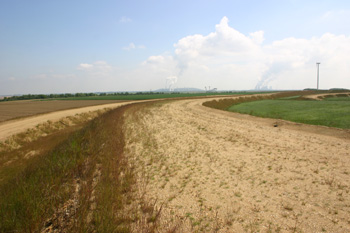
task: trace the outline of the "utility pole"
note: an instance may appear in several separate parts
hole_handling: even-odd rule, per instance
[[[317,91],[319,88],[319,68],[320,62],[316,62],[317,68]]]

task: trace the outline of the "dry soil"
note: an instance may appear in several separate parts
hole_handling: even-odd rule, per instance
[[[161,210],[158,228],[162,232],[170,231],[183,232],[350,232],[350,142],[349,131],[340,130],[323,127],[313,127],[281,121],[263,119],[210,109],[201,105],[204,100],[184,100],[155,105],[128,117],[126,127],[128,134],[127,153],[138,174],[138,196],[155,204],[155,208]],[[136,223],[133,230],[137,232],[140,224]]]
[[[16,101],[0,102],[0,122],[16,118],[24,117],[51,112],[84,107],[96,105],[109,104],[113,103],[122,102],[117,100],[64,100],[46,101],[30,100],[25,101]]]

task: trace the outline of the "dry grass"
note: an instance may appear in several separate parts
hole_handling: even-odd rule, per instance
[[[53,134],[28,143],[20,149],[4,153],[21,154],[22,158],[6,166],[0,167],[0,172],[4,173],[10,169],[13,175],[2,177],[0,184],[0,232],[39,232],[52,232],[56,229],[61,232],[123,232],[128,231],[130,218],[125,217],[124,206],[131,201],[130,191],[133,183],[133,176],[132,167],[128,166],[127,160],[124,155],[123,113],[127,107],[122,107],[98,117],[82,129],[74,133],[70,132]],[[43,147],[41,143],[46,143],[47,148]],[[27,149],[31,150],[27,154]],[[27,160],[23,158],[27,155]]]
[[[62,118],[57,121],[49,121],[39,124],[34,128],[29,129],[24,132],[14,135],[8,138],[4,141],[0,141],[0,151],[8,151],[21,148],[24,145],[33,141],[37,140],[37,139],[54,133],[73,126],[79,126],[99,116],[110,109],[103,109],[96,111],[78,114],[74,116],[70,116]],[[1,160],[1,154],[0,156],[0,162]],[[1,167],[1,161],[0,164]]]
[[[313,91],[292,91],[290,92],[282,92],[271,94],[267,94],[248,96],[241,96],[238,98],[224,98],[217,100],[208,101],[203,103],[204,106],[222,110],[226,110],[230,107],[235,104],[238,104],[246,102],[259,101],[257,100],[275,99],[284,98],[293,96],[304,95],[310,95],[316,93]]]

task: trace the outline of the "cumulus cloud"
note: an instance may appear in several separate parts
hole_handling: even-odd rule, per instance
[[[262,31],[258,31],[256,32],[250,33],[250,36],[255,43],[260,44],[264,41],[264,32]]]
[[[159,73],[163,74],[167,76],[171,75],[176,70],[177,62],[178,61],[175,61],[173,56],[167,55],[159,55],[157,56],[150,56],[147,60],[142,63],[143,69],[146,69],[153,73]]]
[[[136,45],[133,43],[131,43],[127,46],[122,48],[125,50],[142,49],[144,49],[147,48],[143,45]]]
[[[85,63],[83,63],[79,64],[77,68],[78,70],[86,72],[93,75],[108,75],[113,69],[113,67],[109,65],[106,61],[97,61],[91,64]]]
[[[91,64],[81,63],[78,67],[77,69],[80,70],[88,70],[92,68],[94,66]]]
[[[154,72],[167,72],[171,76],[177,76],[177,81],[183,86],[193,86],[202,88],[207,85],[215,86],[221,89],[264,89],[270,87],[277,89],[299,89],[315,86],[316,69],[315,62],[321,62],[320,70],[321,88],[344,87],[350,88],[350,75],[347,64],[350,59],[350,37],[343,35],[335,35],[327,33],[320,37],[314,37],[310,39],[294,38],[293,37],[275,41],[269,44],[264,44],[264,31],[258,31],[245,35],[229,26],[229,21],[227,17],[223,17],[219,24],[215,26],[215,31],[206,35],[197,34],[184,37],[174,44],[174,55],[161,55],[149,57],[142,65],[152,67]]]

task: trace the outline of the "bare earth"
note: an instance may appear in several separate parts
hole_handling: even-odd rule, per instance
[[[105,104],[115,103],[124,101],[112,100],[59,100],[49,101],[27,100],[24,101],[16,101],[0,102],[0,122],[5,121],[16,118],[24,117],[51,112],[64,110],[84,107]]]
[[[340,94],[345,95],[346,95],[350,96],[350,92],[344,92],[340,93],[334,93],[318,94],[305,96],[305,98],[307,98],[315,100],[322,100],[323,97],[328,96],[333,96],[331,95],[335,96]]]
[[[86,112],[91,112],[106,108],[114,108],[119,107],[123,105],[131,103],[132,102],[116,102],[118,103],[105,104],[79,108],[65,110],[48,113],[17,119],[0,122],[0,141],[5,139],[13,135],[34,127],[39,124],[48,121],[56,121],[64,117],[72,116]]]
[[[277,128],[273,126],[276,120],[263,119],[210,109],[201,105],[204,100],[182,100],[156,105],[136,114],[129,114],[125,125],[127,132],[127,150],[131,163],[135,165],[139,181],[138,194],[140,199],[145,199],[150,203],[156,203],[156,208],[161,210],[159,229],[163,232],[176,230],[178,232],[350,232],[350,131],[329,129],[325,127],[312,127],[280,121]],[[141,222],[146,220],[141,218],[134,228],[135,233],[140,230]]]

